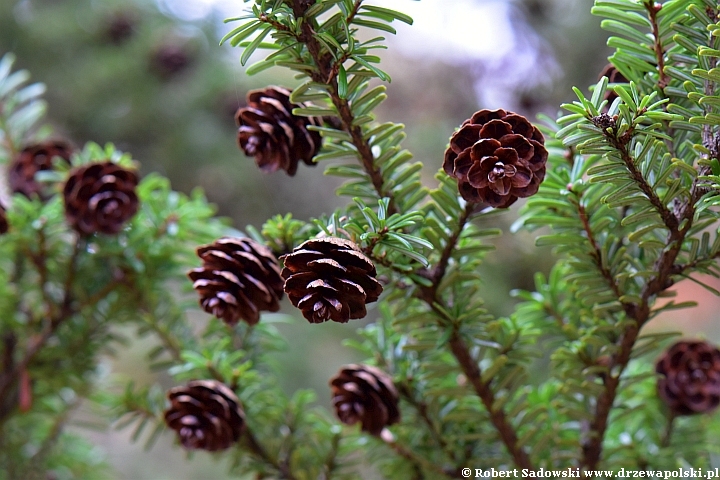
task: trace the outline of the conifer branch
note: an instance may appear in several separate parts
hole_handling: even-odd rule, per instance
[[[341,434],[342,433],[338,432],[333,435],[331,446],[331,449],[324,463],[322,476],[319,478],[322,480],[331,480],[333,474],[337,467],[337,457],[339,450],[339,445],[341,438]]]
[[[460,217],[457,225],[444,248],[440,259],[433,269],[425,275],[432,280],[432,286],[426,287],[419,285],[420,297],[431,309],[443,319],[446,327],[454,329],[448,343],[452,353],[458,362],[463,372],[473,386],[476,393],[489,413],[491,422],[497,431],[503,443],[512,457],[516,465],[521,468],[532,469],[532,465],[527,454],[520,445],[515,428],[507,417],[503,408],[497,408],[495,394],[490,386],[492,379],[484,382],[477,360],[473,358],[467,345],[460,335],[459,326],[436,305],[441,302],[437,295],[437,290],[445,274],[450,260],[465,227],[478,205],[468,203]]]
[[[668,208],[649,184],[635,164],[634,159],[628,150],[628,144],[631,137],[627,134],[622,138],[618,138],[613,127],[612,134],[605,131],[605,135],[610,139],[610,143],[619,151],[621,158],[629,172],[633,181],[640,189],[658,213],[671,234],[677,234],[679,222],[677,217]]]
[[[699,178],[707,173],[707,167],[702,167],[693,181],[689,196],[683,204],[679,205],[677,213],[671,212],[655,193],[637,168],[627,148],[630,136],[626,134],[623,138],[618,138],[614,129],[605,129],[604,133],[611,143],[620,153],[622,159],[635,182],[658,212],[669,231],[665,248],[652,269],[658,273],[647,281],[641,293],[639,304],[624,305],[626,315],[634,321],[623,332],[618,342],[618,351],[611,359],[609,371],[616,373],[608,375],[604,378],[604,389],[598,398],[594,418],[590,425],[591,435],[583,447],[581,466],[588,470],[595,469],[600,461],[604,436],[610,412],[614,403],[621,377],[630,359],[631,353],[641,329],[649,319],[651,303],[658,294],[674,284],[673,276],[683,272],[685,267],[676,265],[675,262],[690,229],[695,215],[696,204],[704,193]],[[702,131],[703,145],[712,152],[717,149],[711,125],[704,124]],[[710,96],[714,94],[715,87],[712,81],[704,80],[704,94]],[[717,63],[716,57],[709,57],[710,68],[714,68]],[[646,4],[652,20],[654,8]],[[712,46],[715,40],[710,36],[707,41]],[[657,35],[656,53],[660,39]],[[711,107],[704,107],[707,114]]]
[[[183,363],[182,352],[182,346],[178,340],[172,336],[171,332],[161,324],[157,322],[155,318],[151,316],[153,312],[149,311],[145,313],[146,322],[145,322],[156,335],[162,344],[176,363]],[[218,380],[222,381],[224,380],[221,375]]]
[[[473,212],[477,210],[478,205],[473,203],[467,203],[463,211],[458,220],[458,228],[452,234],[448,240],[441,254],[440,259],[430,275],[433,282],[433,290],[432,297],[436,296],[437,287],[445,274],[450,260],[459,240],[465,226],[468,222]]]
[[[68,271],[64,287],[64,297],[59,312],[54,316],[49,318],[43,330],[37,335],[31,337],[24,355],[20,361],[15,364],[13,368],[0,377],[0,405],[4,403],[14,384],[17,380],[20,372],[26,370],[35,357],[46,344],[61,325],[74,315],[72,307],[72,287],[75,277],[77,265],[77,258],[79,254],[82,240],[78,238],[75,243],[68,264]]]
[[[515,429],[506,415],[504,409],[496,406],[496,397],[490,386],[492,379],[482,382],[482,374],[477,361],[471,356],[468,346],[455,330],[449,341],[452,353],[460,364],[465,375],[472,384],[474,389],[489,413],[491,422],[498,432],[503,443],[512,457],[515,464],[520,468],[533,470],[529,456],[519,444],[519,440]]]
[[[322,54],[320,42],[316,38],[314,27],[308,19],[303,17],[310,4],[299,0],[292,0],[292,7],[296,18],[304,18],[298,40],[307,46],[309,52],[317,69],[308,72],[312,80],[318,83],[326,84],[332,101],[339,115],[344,130],[351,136],[352,142],[356,149],[364,169],[369,176],[375,190],[380,198],[389,197],[388,216],[398,212],[393,193],[385,187],[380,168],[374,164],[374,157],[370,143],[364,138],[362,128],[355,124],[356,119],[352,111],[348,100],[340,97],[337,79],[332,73],[334,69],[332,56],[328,53]],[[361,3],[360,0],[355,3],[355,14]]]
[[[681,209],[679,223],[682,227],[670,231],[665,249],[654,265],[653,271],[658,272],[644,286],[640,296],[640,303],[625,305],[625,312],[632,322],[624,331],[618,342],[618,351],[611,359],[608,371],[617,373],[605,376],[604,389],[598,398],[594,416],[590,429],[592,433],[583,447],[582,467],[588,470],[596,469],[602,453],[602,444],[607,427],[608,418],[616,397],[622,375],[629,362],[632,351],[641,329],[650,318],[650,307],[655,297],[674,284],[673,276],[677,271],[675,264],[683,243],[692,225],[695,212],[695,205],[701,196],[696,178],[692,187],[690,197]]]

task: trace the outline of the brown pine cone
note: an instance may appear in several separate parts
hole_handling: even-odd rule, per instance
[[[352,364],[342,367],[338,374],[330,380],[332,395],[332,401],[337,415],[341,422],[350,425],[360,422],[362,430],[373,435],[379,435],[385,427],[399,422],[400,414],[398,406],[399,396],[390,376],[377,368],[365,365]]]
[[[463,198],[469,202],[484,203],[495,208],[505,208],[511,205],[520,197],[527,197],[536,193],[545,175],[545,166],[548,154],[543,145],[544,139],[540,131],[521,115],[499,109],[478,111],[453,134],[446,152],[443,167],[447,174],[457,179],[459,190]]]
[[[137,21],[137,17],[129,12],[117,12],[110,17],[106,19],[104,27],[103,35],[108,42],[117,45],[123,44],[133,36]]]
[[[190,382],[186,385],[173,388],[168,391],[167,396],[171,403],[170,408],[164,412],[165,421],[169,428],[176,430],[182,445],[188,449],[197,449],[211,451],[224,450],[239,440],[245,425],[245,417],[239,400],[233,391],[224,384],[214,380],[197,380]]]
[[[11,190],[15,193],[20,193],[29,198],[35,195],[41,196],[44,187],[35,180],[36,173],[40,171],[51,170],[53,157],[58,156],[69,164],[73,149],[69,144],[61,140],[51,140],[28,146],[19,153],[10,166],[8,172],[8,180]]]
[[[707,342],[697,341],[680,341],[672,346],[658,361],[656,365],[656,372],[662,375],[658,381],[658,394],[675,415],[685,415],[708,412],[716,408],[720,403],[720,350]]]
[[[188,274],[200,296],[200,303],[205,311],[214,315],[230,325],[236,324],[241,318],[252,326],[259,321],[261,311],[275,312],[280,309],[279,301],[283,295],[283,284],[277,259],[267,247],[247,238],[221,238],[213,243],[197,248],[197,254],[203,261],[203,267],[192,269]]]
[[[138,183],[137,175],[133,172],[111,162],[103,162],[84,165],[73,170],[67,180],[63,190],[66,218],[71,227],[79,233],[85,235],[96,233],[115,234],[121,230],[124,223],[134,216],[138,209],[139,203],[135,190]]]
[[[281,273],[285,281],[284,289],[293,305],[300,309],[306,319],[312,323],[320,323],[330,320],[345,324],[350,319],[363,318],[367,313],[365,304],[377,301],[384,287],[376,279],[376,270],[374,265],[351,241],[333,237],[328,237],[309,240],[295,248],[293,252],[282,257],[285,265]]]
[[[7,219],[6,211],[2,205],[0,205],[0,235],[6,233],[9,229],[9,225]]]
[[[168,43],[156,48],[150,59],[150,67],[155,74],[163,80],[169,80],[177,76],[190,67],[194,59],[190,50],[184,45],[179,45]]]
[[[607,77],[610,84],[617,83],[627,83],[628,81],[616,68],[613,64],[609,63],[604,67],[599,76],[598,80],[604,76]],[[604,98],[611,104],[618,96],[614,91],[608,89],[605,94]]]
[[[295,175],[300,160],[310,166],[314,166],[313,158],[321,148],[322,139],[318,132],[308,130],[308,126],[322,126],[322,119],[315,117],[305,117],[293,115],[291,110],[305,105],[290,103],[290,90],[275,86],[270,86],[264,89],[252,90],[247,95],[248,106],[238,109],[235,116],[236,122],[239,127],[237,137],[239,145],[246,155],[255,157],[256,164],[264,173],[271,173],[281,169],[291,176]]]

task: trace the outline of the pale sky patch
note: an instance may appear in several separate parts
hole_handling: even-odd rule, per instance
[[[367,3],[396,9],[413,17],[415,23],[411,26],[397,21],[392,23],[397,31],[397,36],[381,32],[391,44],[405,55],[446,60],[451,62],[478,59],[492,60],[502,58],[513,46],[513,30],[509,22],[507,2],[490,0],[481,3],[471,0],[394,0],[392,1],[375,1]],[[183,20],[190,21],[202,19],[215,11],[220,12],[222,17],[241,16],[252,4],[235,0],[157,0],[162,10]]]

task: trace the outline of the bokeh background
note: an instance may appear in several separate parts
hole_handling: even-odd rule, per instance
[[[274,83],[292,87],[297,81],[279,68],[248,78],[239,63],[240,50],[217,44],[230,27],[221,20],[239,15],[248,5],[237,0],[0,0],[0,53],[13,52],[18,56],[17,67],[30,70],[34,79],[48,84],[49,119],[55,131],[79,146],[90,140],[100,143],[112,142],[141,161],[143,173],[157,171],[170,178],[175,189],[187,192],[199,186],[236,228],[262,224],[270,215],[289,212],[301,220],[330,211],[344,201],[333,194],[340,181],[322,175],[322,167],[300,168],[296,177],[261,174],[236,146],[233,116],[248,90]],[[396,0],[368,2],[387,5],[414,16],[414,26],[398,25],[398,35],[388,37],[389,49],[381,52],[383,67],[392,77],[388,99],[378,110],[379,119],[406,123],[408,138],[405,144],[425,166],[427,184],[440,166],[447,141],[454,128],[480,108],[505,108],[533,117],[539,113],[556,116],[560,102],[572,99],[571,85],[583,88],[595,82],[609,55],[599,20],[590,15],[591,0]],[[202,453],[191,460],[176,446],[170,434],[163,436],[151,451],[144,451],[142,442],[130,443],[128,431],[117,432],[93,415],[89,407],[79,413],[75,429],[93,440],[119,479],[226,479],[224,464]],[[318,390],[319,402],[329,405],[327,380],[342,364],[360,359],[341,343],[370,318],[345,325],[331,324],[310,327],[289,307],[275,319],[288,340],[287,350],[276,358],[286,391],[309,387]],[[536,270],[547,271],[553,260],[549,250],[536,248],[530,235],[507,233],[485,265],[485,287],[489,310],[499,315],[511,313],[514,301],[507,293],[516,288],[532,289],[532,276]],[[696,299],[701,306],[656,319],[650,327],[720,339],[720,300],[701,288],[686,281],[676,287],[683,299]],[[143,356],[153,345],[152,339],[133,340],[133,331],[123,331],[132,341],[102,363],[108,379],[131,378],[140,384],[158,381],[169,387],[172,381],[147,370]],[[495,220],[506,231],[518,212],[517,207]],[[207,322],[207,315],[196,312],[192,321]]]

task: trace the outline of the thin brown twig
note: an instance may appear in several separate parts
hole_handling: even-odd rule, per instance
[[[75,243],[71,256],[69,260],[68,271],[64,288],[64,297],[61,308],[57,315],[49,319],[41,333],[31,338],[31,339],[23,357],[8,374],[3,375],[0,379],[0,403],[4,402],[12,386],[15,382],[21,372],[27,369],[29,365],[42,348],[56,331],[58,327],[72,316],[72,286],[76,273],[77,259],[80,249],[81,240],[78,238]]]
[[[671,234],[677,234],[679,223],[678,219],[670,209],[661,200],[636,166],[633,159],[628,150],[629,137],[625,138],[619,138],[613,134],[609,136],[610,142],[620,153],[623,161],[630,174],[633,181],[640,189],[661,217],[665,226],[667,227]]]
[[[592,247],[591,255],[597,268],[613,292],[616,298],[621,298],[621,293],[611,271],[603,264],[602,257],[602,252],[589,223],[589,218],[586,210],[579,197],[577,200],[577,209],[584,230]]]
[[[582,453],[581,466],[587,470],[596,469],[602,453],[602,445],[607,425],[607,421],[615,399],[620,381],[620,377],[630,359],[630,354],[639,334],[641,322],[636,321],[627,328],[621,338],[618,353],[611,360],[608,372],[613,372],[614,366],[619,371],[615,374],[610,373],[604,377],[604,390],[598,397],[594,416],[589,427],[590,434],[582,446]]]
[[[670,80],[669,76],[665,72],[665,52],[661,36],[659,30],[659,25],[657,19],[657,15],[662,7],[652,1],[644,3],[651,26],[652,33],[654,40],[654,45],[653,49],[656,58],[658,74],[659,75],[657,85],[660,94],[664,94],[664,88],[669,84]],[[670,125],[670,121],[663,120],[663,128],[669,137],[673,137],[674,130]],[[674,143],[670,140],[666,138],[664,142],[671,156],[676,157],[675,152]],[[667,103],[662,107],[667,112]],[[679,172],[673,172],[673,175],[679,175]]]
[[[543,308],[547,314],[553,317],[557,324],[561,329],[567,325],[567,323],[565,319],[553,306],[548,304],[543,304]]]
[[[665,430],[660,443],[660,447],[669,447],[671,442],[676,417],[675,412],[669,411],[667,417],[667,422]]]
[[[292,33],[288,27],[281,23],[273,19],[269,18],[266,14],[263,13],[257,18],[262,22],[266,23],[274,27],[276,30],[285,32]]]
[[[38,252],[36,253],[29,248],[24,249],[24,253],[31,261],[38,273],[38,282],[45,310],[45,318],[51,318],[53,315],[53,303],[47,290],[48,276],[47,262],[46,241],[44,225],[38,229]]]
[[[455,471],[448,471],[437,465],[431,462],[423,456],[417,454],[399,443],[389,435],[385,435],[381,434],[380,437],[393,451],[416,466],[416,471],[422,475],[422,468],[443,476],[449,478],[463,478],[458,475],[457,476]]]
[[[427,404],[421,400],[417,400],[405,383],[402,383],[398,385],[398,390],[402,398],[414,408],[419,416],[427,426],[430,435],[438,446],[452,462],[456,463],[457,459],[455,454],[456,452],[450,448],[448,444],[442,436],[441,432],[439,432],[435,424],[431,418],[427,408]]]
[[[359,158],[373,185],[378,195],[382,198],[386,197],[390,199],[388,207],[388,216],[397,213],[393,193],[386,189],[380,168],[375,166],[374,159],[370,143],[364,138],[362,128],[355,124],[356,119],[353,113],[348,100],[340,96],[336,77],[332,75],[333,67],[333,58],[328,52],[321,54],[322,47],[316,37],[313,23],[306,18],[302,25],[298,40],[305,44],[317,68],[309,73],[313,81],[326,84],[333,104],[338,113],[343,128],[351,137],[352,143],[357,150]],[[299,1],[292,1],[292,7],[296,18],[303,18],[309,4]],[[356,0],[355,11],[359,8],[362,0]]]
[[[664,71],[664,50],[657,20],[657,15],[660,10],[652,0],[651,2],[643,3],[648,13],[649,20],[651,24],[652,33],[654,40],[654,52],[656,57],[658,73],[659,73],[658,87],[661,91],[666,87],[669,82],[669,78]]]
[[[468,202],[458,220],[458,225],[460,227],[456,229],[448,240],[441,254],[441,256],[435,268],[432,273],[432,279],[434,284],[439,284],[441,279],[444,278],[450,259],[465,226],[468,222],[472,213],[476,210],[477,204]],[[437,286],[432,287],[436,290]]]
[[[496,397],[490,386],[492,380],[482,381],[482,373],[476,360],[471,356],[468,346],[456,331],[455,331],[449,342],[452,352],[460,364],[465,375],[472,385],[475,391],[490,415],[491,422],[497,431],[502,441],[518,467],[525,469],[533,470],[529,456],[519,444],[519,440],[515,429],[506,415],[504,409],[496,406]]]
[[[74,243],[72,252],[70,257],[67,277],[63,287],[64,296],[58,321],[64,321],[71,311],[72,297],[72,287],[75,279],[77,267],[77,263],[82,244],[84,244],[84,239],[78,237]]]
[[[347,18],[347,22],[348,24],[352,23],[354,19],[358,12],[363,0],[355,0],[353,9],[350,13]]]
[[[8,391],[14,382],[17,374],[15,367],[14,353],[17,346],[17,336],[11,331],[3,332],[3,361],[2,370],[0,370],[0,430],[19,400],[16,395],[13,399],[7,398]],[[10,285],[17,287],[20,280],[23,277],[25,268],[25,258],[20,251],[17,251],[14,262],[14,269],[10,281]],[[22,311],[22,297],[17,291],[14,300],[14,311]],[[2,435],[0,435],[0,445],[2,442]]]
[[[337,455],[339,451],[339,446],[342,436],[339,430],[338,432],[333,435],[331,446],[331,449],[324,463],[323,467],[323,471],[321,475],[319,480],[331,480],[333,473],[337,467]]]
[[[121,286],[125,285],[125,281],[116,279],[109,282],[103,287],[99,290],[90,296],[78,302],[78,305],[75,311],[80,312],[89,306],[93,306],[102,300],[115,290]]]
[[[183,363],[182,354],[182,346],[172,337],[164,326],[157,323],[152,320],[145,321],[148,325],[161,341],[163,345],[169,352],[171,356],[176,363]],[[146,315],[150,315],[149,311]]]
[[[263,446],[259,442],[247,424],[243,434],[247,442],[247,444],[251,452],[277,470],[281,479],[288,480],[297,480],[287,465],[282,465],[278,460],[271,456]]]

